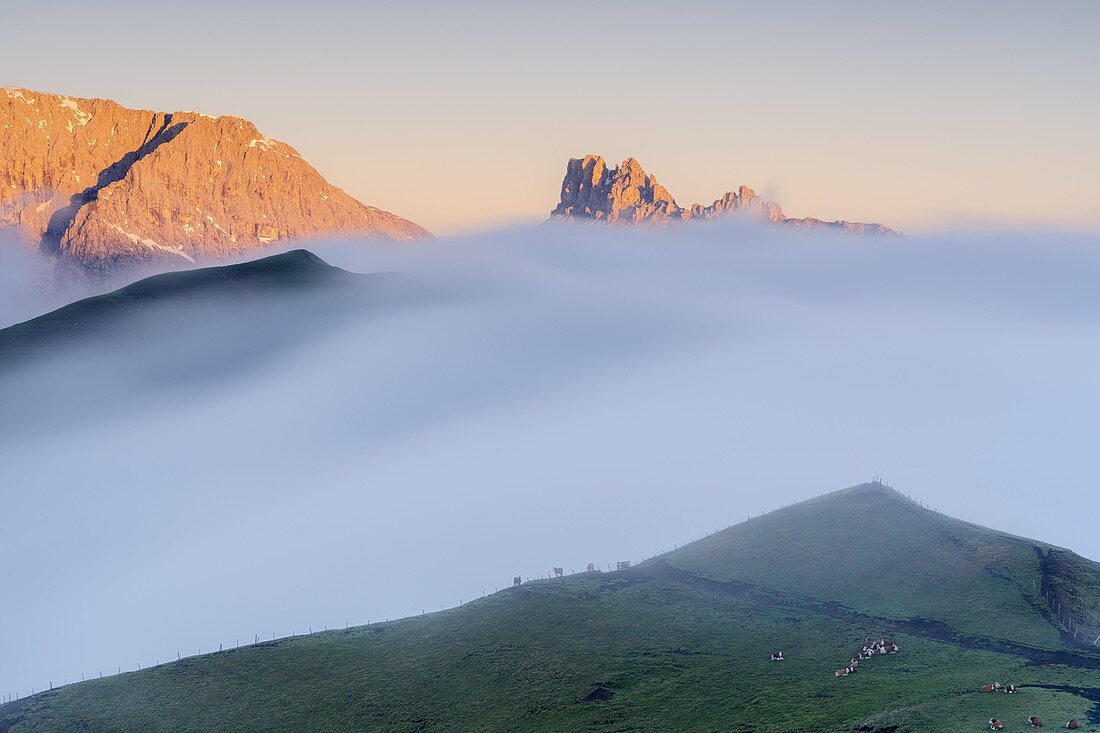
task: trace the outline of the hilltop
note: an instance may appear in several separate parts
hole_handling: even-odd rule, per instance
[[[1058,725],[1073,717],[1089,728],[1100,725],[1100,649],[1072,637],[1029,587],[1073,582],[1082,608],[1095,603],[1100,566],[1066,551],[943,517],[876,483],[842,491],[756,518],[628,570],[524,583],[452,610],[397,621],[258,644],[56,689],[0,708],[0,733],[60,730],[235,731],[564,731],[856,731],[882,733],[981,730],[990,716],[1017,723],[1034,714]],[[834,523],[853,514],[883,522],[897,533],[896,547],[880,546],[875,533],[854,544]],[[866,636],[889,635],[901,651],[867,660],[857,673],[838,679],[833,671],[849,662]],[[1051,575],[1050,553],[1073,557],[1074,575]],[[997,681],[1019,685],[1018,694],[980,694],[977,687]],[[983,621],[985,608],[1005,604],[996,617]],[[775,650],[784,650],[784,662],[769,660]]]
[[[862,485],[772,512],[673,552],[665,560],[669,566],[719,581],[741,581],[778,591],[840,603],[849,608],[897,618],[920,618],[942,622],[960,632],[1057,649],[1071,624],[1100,622],[1100,567],[1064,549],[990,530],[930,511],[880,483]],[[1076,594],[1066,590],[1070,584],[1090,591]]]
[[[157,112],[124,108],[112,100],[73,98],[24,89],[4,88],[0,95],[0,227],[12,227],[45,252],[94,272],[109,273],[148,261],[178,265],[245,256],[288,241],[323,236],[359,235],[405,241],[430,236],[426,230],[389,212],[363,204],[326,181],[293,147],[264,135],[248,120],[231,116],[214,117],[194,112]]]
[[[709,205],[696,204],[686,207],[679,206],[669,191],[650,174],[633,158],[626,159],[617,167],[609,167],[602,156],[590,155],[569,160],[561,189],[560,202],[551,213],[551,219],[596,221],[607,223],[636,224],[662,224],[691,220],[714,220],[733,215],[745,215],[757,220],[794,229],[820,229],[840,231],[861,235],[898,235],[895,231],[880,224],[842,221],[826,221],[814,218],[793,218],[786,216],[778,204],[762,199],[750,188],[743,185],[734,191],[729,191]]]

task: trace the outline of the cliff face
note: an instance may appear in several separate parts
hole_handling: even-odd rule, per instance
[[[0,94],[0,227],[11,226],[46,251],[94,270],[109,271],[141,262],[214,260],[253,253],[275,243],[312,237],[357,235],[410,240],[431,236],[426,230],[393,214],[362,204],[328,182],[290,146],[262,135],[250,121],[234,117],[211,117],[192,112],[162,113],[127,109],[110,100],[70,98],[18,89],[5,89]]]
[[[717,219],[736,213],[746,214],[767,222],[799,229],[831,229],[871,235],[895,235],[899,233],[880,224],[839,221],[826,221],[812,218],[796,219],[787,217],[778,204],[761,198],[750,188],[741,185],[738,190],[728,192],[709,205],[695,204],[685,208],[678,205],[670,193],[633,158],[628,158],[617,168],[609,168],[602,156],[588,155],[583,158],[570,159],[562,185],[560,202],[550,215],[553,219],[584,220],[631,224],[637,223],[664,224],[680,221]]]

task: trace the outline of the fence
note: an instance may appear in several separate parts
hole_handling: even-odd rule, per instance
[[[1073,637],[1079,643],[1100,647],[1100,621],[1074,618],[1064,610],[1052,589],[1043,587],[1040,591],[1053,615]],[[893,491],[913,504],[929,511],[940,513],[938,510],[895,489],[876,475],[870,483]],[[289,635],[278,637],[274,631],[269,637],[256,634],[252,644],[245,643],[245,647],[289,639],[301,636],[292,630]],[[781,504],[780,508],[814,503],[828,498],[838,492],[831,491],[791,504]],[[524,582],[553,579],[552,572],[539,575],[522,577]],[[15,694],[0,695],[0,706],[23,698]],[[671,548],[657,553],[642,561],[647,562],[663,556],[680,548],[678,544]],[[723,530],[733,528],[732,524],[724,528],[716,528],[713,532],[709,531],[689,543],[705,539]],[[623,570],[637,563],[633,561],[616,561],[616,570]],[[612,563],[595,564],[600,573],[604,567],[611,573]],[[318,632],[307,626],[309,635],[332,631],[326,626]],[[134,669],[127,669],[126,673],[141,670],[142,666],[139,662]],[[177,652],[176,661],[191,657]],[[42,691],[55,689],[52,681]],[[458,604],[449,608],[456,608],[466,604],[460,598]],[[237,639],[232,649],[242,648]],[[218,643],[218,652],[224,651],[223,644]],[[440,612],[447,610],[445,604],[440,604]],[[346,621],[344,631],[353,628]],[[116,674],[123,674],[123,669],[119,665]],[[570,569],[569,574],[574,576],[578,572]],[[356,626],[372,624],[369,620]],[[744,521],[751,522],[755,518],[750,516]],[[493,589],[494,594],[502,588],[498,586]],[[483,590],[480,597],[484,598],[488,594]],[[768,511],[762,511],[759,516],[767,515]],[[203,654],[200,648],[194,656]],[[70,683],[64,678],[62,686]],[[159,658],[154,666],[161,666]],[[422,609],[422,616],[426,614],[426,609]],[[104,677],[101,670],[98,676]],[[36,693],[32,687],[31,695]],[[81,681],[86,679],[82,674]],[[388,617],[384,622],[389,623]]]

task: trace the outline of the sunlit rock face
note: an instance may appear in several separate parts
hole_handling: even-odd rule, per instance
[[[582,220],[630,224],[638,223],[661,224],[687,220],[712,220],[735,214],[744,214],[763,221],[799,229],[830,229],[846,231],[861,235],[895,235],[899,233],[880,224],[787,217],[778,204],[761,198],[749,187],[742,185],[735,191],[729,191],[709,205],[695,204],[685,208],[677,204],[672,194],[633,158],[623,161],[618,168],[609,168],[602,157],[595,155],[569,159],[561,190],[560,202],[551,213],[551,219]]]
[[[6,87],[0,95],[0,227],[13,227],[45,251],[93,270],[110,272],[130,265],[157,261],[176,262],[225,259],[250,254],[277,243],[320,236],[364,235],[395,240],[412,240],[430,236],[426,230],[398,216],[361,203],[328,182],[290,146],[262,135],[251,122],[234,116],[212,117],[193,112],[165,113],[127,109],[110,100],[72,98]]]

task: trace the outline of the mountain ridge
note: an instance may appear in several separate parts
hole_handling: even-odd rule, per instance
[[[404,242],[431,236],[426,230],[398,216],[361,203],[327,181],[289,145],[263,135],[250,121],[234,116],[214,117],[190,111],[165,113],[125,108],[112,100],[76,98],[5,86],[0,92],[0,227],[10,227],[46,252],[93,272],[108,273],[146,262],[177,264],[222,260],[255,253],[282,242],[322,236],[372,236]]]
[[[568,161],[558,204],[551,212],[551,220],[575,220],[625,224],[667,224],[675,222],[716,220],[732,215],[747,215],[756,220],[795,229],[827,230],[840,231],[858,235],[898,236],[899,232],[877,223],[852,222],[843,220],[827,221],[810,217],[794,218],[786,216],[778,204],[760,198],[754,190],[744,185],[725,194],[708,205],[694,204],[686,207],[680,206],[670,192],[650,174],[632,157],[626,159],[616,168],[609,167],[603,157],[589,153],[582,158],[572,158]]]

